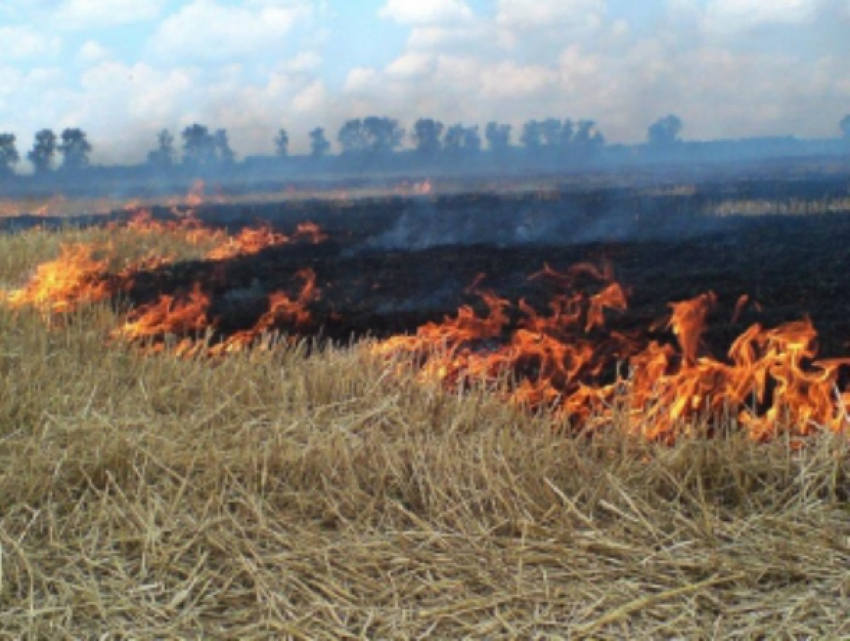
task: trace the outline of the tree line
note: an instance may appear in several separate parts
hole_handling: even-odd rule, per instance
[[[388,157],[401,149],[406,139],[412,143],[412,152],[423,159],[458,158],[481,152],[484,145],[494,154],[505,154],[517,148],[513,142],[513,127],[508,123],[488,122],[481,133],[477,125],[445,124],[432,118],[419,118],[408,133],[395,118],[369,116],[346,120],[336,135],[340,157]],[[225,129],[210,130],[207,126],[195,123],[182,129],[182,155],[178,154],[174,137],[168,129],[158,132],[156,147],[147,154],[147,166],[162,170],[180,165],[193,171],[232,167],[237,162]],[[540,120],[533,119],[524,123],[518,135],[519,148],[536,156],[587,158],[605,145],[605,138],[594,121],[548,118]],[[71,174],[89,167],[92,147],[85,132],[78,128],[65,128],[58,137],[50,128],[37,131],[32,149],[25,154],[38,177],[54,171]],[[647,146],[659,150],[668,149],[679,142],[683,123],[678,116],[670,114],[655,121],[647,128]],[[0,178],[12,176],[20,158],[14,133],[0,133]],[[309,132],[309,157],[322,158],[331,154],[332,146],[324,128],[318,127]],[[282,127],[273,140],[275,155],[282,160],[289,157],[290,136]],[[850,113],[838,123],[843,138],[850,143]],[[61,156],[61,163],[56,164],[57,156]]]
[[[33,147],[26,156],[33,166],[34,172],[38,175],[44,174],[52,170],[55,156],[58,152],[62,157],[61,169],[70,172],[79,171],[89,165],[89,155],[92,150],[92,146],[87,139],[85,132],[78,128],[66,128],[58,138],[51,129],[43,129],[36,133]],[[12,167],[20,161],[20,156],[16,147],[16,138],[14,134],[8,133],[0,133],[0,177],[7,176],[13,173]]]

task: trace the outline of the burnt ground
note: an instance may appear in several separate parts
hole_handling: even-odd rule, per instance
[[[294,274],[306,267],[314,269],[321,295],[311,306],[314,322],[307,332],[342,341],[365,335],[380,337],[414,331],[423,322],[439,320],[467,303],[484,312],[480,298],[467,288],[481,274],[485,274],[480,286],[514,302],[524,298],[542,312],[556,289],[552,280],[527,278],[547,264],[560,272],[579,262],[609,263],[629,294],[629,311],[608,314],[609,326],[616,330],[643,331],[646,339],[673,340],[668,330],[644,331],[669,315],[668,302],[687,299],[708,291],[716,292],[718,303],[709,317],[704,349],[721,357],[735,337],[755,321],[769,327],[810,316],[819,332],[821,356],[850,355],[850,299],[846,278],[850,264],[850,215],[843,213],[805,215],[719,216],[705,213],[730,199],[778,197],[780,202],[848,197],[847,182],[812,181],[796,183],[703,186],[680,195],[662,195],[622,189],[503,196],[479,195],[424,198],[393,197],[352,202],[332,201],[202,207],[198,215],[207,222],[233,230],[262,220],[287,233],[305,219],[318,223],[330,237],[320,245],[294,244],[223,262],[190,262],[138,275],[128,297],[136,305],[156,300],[160,294],[184,294],[198,281],[213,297],[211,313],[221,335],[252,326],[267,307],[267,294],[280,288],[295,294],[301,282]],[[760,306],[748,305],[734,324],[731,320],[737,299],[744,293]],[[166,209],[154,213],[166,217]]]
[[[709,318],[704,351],[722,357],[733,339],[755,321],[769,327],[810,316],[819,332],[821,356],[850,355],[850,299],[846,279],[850,262],[850,214],[717,217],[699,213],[706,208],[699,194],[678,198],[645,197],[590,193],[554,196],[498,197],[473,196],[438,199],[390,199],[348,203],[317,202],[254,208],[208,207],[200,217],[233,229],[264,219],[286,232],[305,219],[319,223],[331,238],[320,245],[293,244],[224,262],[190,262],[139,275],[129,297],[132,303],[146,303],[162,293],[186,293],[197,280],[213,295],[212,313],[222,334],[251,326],[266,309],[268,293],[281,288],[295,294],[301,281],[294,275],[305,266],[314,270],[322,296],[311,305],[314,323],[309,332],[342,341],[365,335],[380,337],[414,331],[422,323],[441,319],[466,303],[483,312],[486,308],[468,286],[484,273],[480,286],[514,302],[524,298],[542,312],[557,288],[552,280],[527,278],[547,264],[560,272],[579,262],[611,263],[617,279],[629,292],[629,312],[608,314],[609,327],[619,331],[647,330],[669,314],[668,304],[713,290],[719,299]],[[733,324],[734,307],[742,293],[753,301]],[[644,335],[671,342],[672,335],[662,327]]]

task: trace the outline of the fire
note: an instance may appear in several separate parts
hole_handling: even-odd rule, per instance
[[[304,281],[301,291],[294,301],[283,291],[274,292],[269,297],[269,308],[251,329],[239,332],[231,336],[226,340],[213,346],[209,350],[209,354],[214,356],[244,350],[255,344],[263,335],[273,331],[277,327],[287,327],[297,330],[305,328],[312,320],[308,306],[318,295],[315,273],[310,269],[304,269],[298,272],[297,277]]]
[[[91,303],[106,299],[115,293],[114,286],[107,277],[107,259],[95,259],[93,248],[84,244],[62,245],[60,255],[57,259],[39,265],[33,278],[22,288],[4,294],[5,301],[12,307],[32,306],[44,312],[69,312],[77,308],[80,303]]]
[[[124,228],[140,234],[168,235],[191,245],[210,244],[214,246],[206,254],[206,258],[214,260],[225,260],[240,256],[258,253],[265,248],[284,245],[296,241],[303,241],[317,244],[325,241],[327,237],[318,225],[309,221],[299,223],[291,236],[274,231],[268,224],[243,229],[233,237],[223,230],[210,227],[196,217],[195,212],[191,209],[185,214],[173,210],[177,218],[173,220],[161,220],[154,218],[149,208],[131,209],[133,216],[123,224],[114,223],[110,225],[111,229]]]
[[[169,295],[161,295],[157,302],[135,308],[130,312],[124,325],[115,331],[112,335],[133,339],[148,339],[165,335],[182,335],[201,332],[210,326],[206,313],[210,303],[210,297],[201,291],[200,286],[196,284],[185,300]]]
[[[318,244],[324,242],[329,237],[321,229],[318,225],[310,221],[305,221],[297,225],[293,239],[301,239],[306,240],[313,244]]]
[[[724,416],[759,441],[774,437],[783,428],[797,437],[824,430],[837,432],[847,430],[850,391],[838,389],[850,359],[817,359],[817,332],[808,318],[769,329],[754,323],[733,341],[723,357],[708,354],[703,340],[709,315],[718,303],[713,291],[669,304],[669,317],[644,331],[619,332],[609,328],[611,319],[627,313],[629,292],[615,279],[612,267],[582,263],[560,273],[547,265],[529,278],[555,288],[545,311],[523,299],[515,303],[481,287],[481,277],[467,290],[481,298],[478,304],[461,306],[455,314],[422,326],[412,335],[393,336],[368,348],[379,358],[412,360],[421,380],[436,381],[450,389],[461,390],[479,381],[510,402],[533,411],[550,409],[558,422],[584,431],[616,423],[651,440],[672,441],[692,424],[714,425]],[[211,242],[206,258],[217,262],[214,276],[176,294],[164,294],[131,310],[110,336],[140,345],[144,351],[157,352],[172,344],[174,355],[217,357],[266,345],[262,338],[282,329],[301,333],[316,328],[310,305],[319,297],[315,273],[307,268],[296,273],[297,287],[269,294],[268,307],[252,327],[224,336],[214,310],[214,294],[227,281],[225,260],[298,241],[320,243],[327,237],[314,223],[303,223],[289,236],[264,225],[232,235],[203,225],[192,214],[176,221],[160,221],[143,209],[125,224],[133,233],[177,234],[190,243]],[[109,269],[111,246],[64,245],[58,258],[39,266],[28,284],[1,297],[11,307],[31,306],[53,315],[72,311],[82,304],[106,300],[131,289],[140,272],[168,265],[170,259],[152,254],[113,273]],[[735,306],[733,320],[739,319],[746,305],[759,305],[742,295]]]
[[[816,360],[816,331],[808,319],[767,330],[756,324],[747,329],[730,347],[727,362],[701,354],[701,340],[708,313],[717,301],[712,292],[670,305],[672,312],[667,325],[676,340],[676,345],[642,340],[605,330],[605,315],[626,310],[626,291],[612,279],[610,271],[583,264],[562,275],[548,267],[531,278],[548,278],[564,289],[550,303],[550,314],[543,317],[522,300],[517,309],[523,316],[518,328],[506,332],[509,303],[486,292],[481,294],[489,312],[479,317],[469,306],[461,308],[456,317],[421,327],[415,335],[390,338],[373,346],[372,351],[381,356],[412,354],[422,365],[419,378],[442,381],[452,388],[469,381],[512,381],[506,393],[508,401],[534,409],[547,407],[579,429],[611,423],[615,412],[625,412],[630,428],[653,440],[673,440],[686,425],[702,418],[732,417],[756,440],[768,439],[785,425],[801,437],[822,429],[841,431],[847,428],[850,392],[837,393],[839,369],[850,365],[850,359]],[[602,289],[592,296],[573,288],[579,275],[600,280]]]
[[[300,292],[293,300],[286,292],[277,291],[269,295],[269,308],[250,329],[237,332],[220,342],[208,344],[209,333],[216,328],[217,320],[209,316],[212,299],[197,283],[187,296],[161,295],[156,302],[134,308],[128,315],[123,325],[112,332],[112,337],[140,343],[148,353],[162,352],[169,338],[179,339],[173,352],[176,356],[217,356],[246,350],[256,344],[261,337],[280,328],[303,329],[311,322],[311,314],[307,305],[317,298],[316,278],[313,270],[305,269],[298,272],[297,277],[304,282]]]
[[[716,295],[712,292],[708,292],[690,300],[669,304],[673,311],[668,326],[678,339],[686,363],[691,365],[695,363],[699,349],[699,341],[705,327],[705,318],[708,312],[716,303]]]
[[[180,215],[176,220],[159,220],[154,217],[149,209],[142,208],[133,210],[133,216],[127,221],[121,224],[115,223],[110,225],[111,230],[124,228],[139,234],[150,235],[154,234],[167,235],[177,238],[191,245],[198,245],[204,243],[226,244],[230,239],[223,230],[209,228],[201,221],[195,217],[193,209],[184,215]]]
[[[246,349],[262,336],[279,328],[302,329],[312,321],[308,306],[318,295],[315,274],[307,268],[296,275],[303,283],[300,292],[292,298],[282,290],[269,295],[269,309],[252,328],[234,334],[219,343],[207,346],[202,335],[216,329],[216,319],[209,316],[211,297],[200,282],[186,295],[160,295],[156,301],[138,306],[130,311],[122,325],[111,333],[112,337],[144,344],[147,351],[161,351],[172,336],[180,339],[173,353],[187,356],[203,353],[215,355]],[[0,292],[0,299],[12,307],[33,306],[43,311],[58,314],[69,312],[84,304],[107,300],[121,293],[130,291],[137,276],[142,272],[158,269],[173,262],[173,258],[151,254],[128,264],[114,274],[109,271],[110,255],[114,254],[114,247],[78,244],[62,247],[59,258],[40,265],[28,283],[21,288],[10,292]],[[314,243],[323,242],[327,237],[316,224],[309,222],[300,223],[291,236],[275,232],[268,226],[245,229],[235,236],[207,227],[192,214],[177,220],[157,220],[147,209],[138,210],[123,226],[135,234],[171,234],[191,244],[211,241],[215,245],[207,254],[207,259],[220,261],[237,256],[256,253],[265,248],[300,241]],[[221,278],[224,272],[217,268],[212,279]],[[109,227],[114,230],[122,227],[113,223]]]
[[[280,246],[298,240],[305,239],[314,244],[322,243],[327,237],[318,226],[311,222],[305,222],[298,225],[295,232],[291,237],[281,233],[275,232],[267,225],[255,228],[247,228],[243,230],[235,237],[229,237],[215,248],[206,254],[208,259],[221,260],[233,258],[237,256],[255,254],[269,247]]]

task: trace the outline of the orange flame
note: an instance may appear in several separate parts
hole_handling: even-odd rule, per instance
[[[267,225],[255,228],[247,228],[243,230],[235,237],[231,237],[208,253],[207,258],[217,260],[229,259],[238,256],[255,254],[269,247],[285,245],[296,240],[305,239],[314,244],[322,243],[327,237],[316,224],[308,221],[297,225],[296,230],[292,237],[274,231]]]
[[[850,365],[850,358],[817,360],[816,331],[808,318],[768,330],[755,323],[737,337],[722,360],[704,354],[702,340],[708,315],[718,300],[713,292],[670,304],[671,313],[665,327],[673,334],[670,342],[649,341],[650,336],[627,335],[606,329],[606,317],[627,310],[627,292],[614,278],[611,267],[581,263],[561,274],[547,265],[530,278],[548,280],[558,288],[544,314],[522,299],[515,305],[492,292],[478,289],[480,278],[469,288],[480,295],[484,311],[471,305],[462,306],[455,315],[421,326],[414,335],[395,336],[373,345],[372,352],[383,357],[412,356],[423,380],[436,380],[455,390],[479,380],[496,386],[511,402],[533,409],[551,408],[559,418],[580,429],[610,424],[615,415],[626,418],[625,425],[648,438],[672,442],[689,423],[725,417],[758,441],[774,437],[782,427],[801,437],[821,430],[846,431],[850,391],[838,389],[841,372]],[[169,335],[178,339],[173,353],[179,356],[226,354],[256,346],[260,337],[283,326],[301,331],[312,322],[309,304],[318,297],[315,274],[309,269],[297,273],[303,284],[296,297],[277,291],[269,297],[269,308],[254,326],[211,346],[202,335],[217,328],[217,319],[210,317],[211,297],[199,283],[185,296],[161,295],[157,301],[132,310],[112,337],[145,343],[147,351],[161,351]],[[1,297],[11,307],[33,306],[45,312],[69,312],[85,302],[101,301],[127,289],[140,270],[159,267],[169,260],[152,255],[111,275],[107,258],[95,258],[110,247],[62,246],[59,258],[39,266],[28,284]],[[161,222],[143,210],[126,225],[138,233],[173,233],[217,243],[207,258],[219,260],[298,240],[318,243],[326,237],[313,223],[302,223],[291,237],[266,227],[245,230],[234,236],[206,227],[191,215],[177,222]],[[749,300],[742,296],[736,304],[733,322],[738,319]]]
[[[228,235],[224,230],[211,228],[195,217],[194,212],[179,216],[178,220],[169,220],[165,221],[154,218],[150,210],[142,208],[134,210],[134,215],[122,225],[113,222],[109,228],[114,229],[121,227],[143,234],[166,234],[180,239],[192,245],[198,245],[204,243],[215,243],[214,247],[206,254],[207,258],[214,260],[224,260],[244,255],[255,254],[268,247],[279,246],[302,239],[315,245],[328,239],[318,225],[309,221],[298,224],[292,237],[282,233],[274,232],[268,224],[242,230],[235,236]]]
[[[297,298],[293,301],[285,292],[279,291],[272,293],[269,297],[269,310],[262,315],[253,328],[234,334],[221,343],[212,346],[209,350],[209,354],[213,356],[245,350],[254,344],[261,336],[277,327],[284,326],[300,329],[308,325],[311,320],[311,314],[307,305],[317,297],[316,278],[315,273],[310,269],[302,269],[296,275],[305,282]]]
[[[114,294],[114,289],[107,278],[107,259],[94,259],[92,247],[84,244],[63,245],[60,250],[60,255],[57,259],[39,265],[34,276],[24,287],[5,294],[5,301],[13,307],[33,306],[43,311],[58,312],[68,312],[76,309],[79,303],[85,302],[89,303],[103,300]]]
[[[422,365],[418,376],[451,384],[474,379],[491,382],[510,374],[509,401],[533,408],[551,407],[560,416],[578,426],[607,424],[611,421],[590,421],[591,417],[612,418],[615,412],[625,411],[631,426],[649,439],[674,440],[687,422],[706,417],[729,416],[745,428],[753,439],[763,440],[776,434],[781,426],[803,436],[822,429],[837,431],[847,429],[849,419],[846,410],[850,392],[837,393],[839,368],[850,365],[850,359],[815,360],[815,331],[809,320],[786,324],[768,331],[754,324],[731,345],[728,363],[699,354],[707,313],[717,301],[712,292],[670,305],[672,313],[667,325],[677,339],[678,348],[653,341],[642,347],[630,338],[610,331],[606,337],[590,339],[589,334],[604,327],[605,310],[624,311],[627,303],[623,288],[611,281],[599,293],[589,297],[580,292],[560,293],[550,304],[551,315],[541,316],[522,300],[518,307],[525,318],[506,340],[495,345],[490,341],[504,331],[509,303],[490,294],[484,296],[490,313],[480,318],[468,307],[462,307],[456,317],[421,327],[414,336],[397,336],[376,344],[372,349],[377,355],[416,354]],[[533,278],[548,277],[563,287],[572,287],[579,276],[607,282],[613,277],[608,270],[580,264],[563,275],[547,266]],[[614,383],[604,384],[602,374],[623,358],[629,364],[626,377],[616,371]]]
[[[197,283],[185,300],[169,295],[160,295],[157,302],[135,308],[129,313],[126,321],[122,327],[114,331],[113,335],[135,340],[152,338],[170,334],[179,335],[201,332],[210,326],[206,313],[210,303],[210,297],[202,292],[200,287]]]
[[[136,210],[133,216],[123,224],[112,223],[109,228],[114,229],[122,227],[141,234],[164,234],[176,237],[192,245],[197,245],[203,243],[225,243],[229,240],[227,234],[222,230],[208,228],[190,211],[188,215],[184,215],[175,221],[164,221],[156,219],[148,209],[142,208]]]
[[[13,307],[33,306],[44,311],[59,313],[68,312],[82,304],[105,300],[123,291],[128,291],[141,271],[155,269],[171,263],[172,259],[151,254],[126,266],[117,273],[108,273],[108,258],[94,259],[98,251],[109,252],[111,247],[96,249],[92,246],[80,244],[71,246],[63,246],[59,257],[38,267],[36,273],[24,287],[8,293],[0,291],[0,299]],[[197,282],[190,294],[184,297],[161,295],[157,301],[131,310],[122,326],[112,332],[112,337],[150,343],[149,352],[163,349],[162,338],[172,335],[182,337],[174,353],[181,355],[205,353],[204,341],[198,341],[199,334],[216,326],[208,317],[210,298]],[[228,236],[225,232],[208,228],[191,215],[177,221],[161,221],[154,218],[148,210],[138,210],[124,227],[138,233],[176,234],[193,244],[212,240],[220,244],[209,252],[208,258],[217,260],[257,252],[266,247],[302,240],[314,243],[323,242],[326,237],[318,226],[310,222],[300,223],[292,237],[274,232],[268,227],[245,229],[235,237]],[[308,325],[311,319],[307,305],[318,295],[312,270],[303,270],[297,274],[304,282],[301,292],[293,301],[284,291],[270,295],[270,308],[251,329],[235,334],[222,343],[208,348],[209,355],[245,349],[263,334],[279,326],[288,326],[297,329]],[[118,229],[118,224],[111,224],[109,228]]]

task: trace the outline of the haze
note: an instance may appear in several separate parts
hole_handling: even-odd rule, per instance
[[[850,109],[850,0],[671,0],[638,3],[631,0],[259,0],[6,0],[0,7],[0,131],[15,132],[20,149],[28,149],[37,129],[79,127],[89,135],[95,163],[139,162],[156,144],[156,133],[165,127],[176,133],[195,121],[226,130],[238,156],[273,153],[274,132],[286,127],[294,154],[308,150],[308,131],[319,125],[334,133],[348,118],[378,115],[399,119],[408,128],[419,116],[479,126],[493,119],[519,126],[528,119],[551,116],[595,119],[609,142],[633,143],[645,139],[648,124],[671,112],[684,121],[683,138],[689,140],[781,135],[837,137],[839,121]]]

